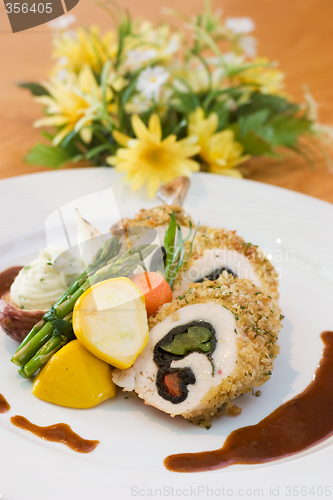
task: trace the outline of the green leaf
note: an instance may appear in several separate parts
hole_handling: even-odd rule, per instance
[[[188,260],[192,253],[194,239],[199,226],[199,222],[196,228],[191,243],[190,248],[185,259],[185,243],[190,237],[192,233],[192,224],[190,220],[189,225],[189,233],[183,241],[181,227],[177,223],[174,211],[172,211],[170,222],[164,238],[164,246],[166,254],[165,265],[164,269],[165,279],[169,284],[172,289],[174,280],[179,270]]]
[[[37,83],[31,82],[23,82],[18,84],[19,87],[27,89],[35,96],[39,96],[50,95],[46,88],[41,85]]]
[[[233,76],[238,75],[249,69],[256,68],[265,67],[269,67],[275,65],[271,62],[258,62],[260,63],[255,63],[245,64],[238,66],[231,66],[228,72],[228,76]]]
[[[73,130],[65,136],[61,143],[61,149],[66,149],[68,145],[69,146],[72,141],[78,134],[75,130]]]
[[[58,146],[51,146],[40,143],[35,146],[29,151],[24,159],[25,162],[32,165],[37,165],[57,169],[72,160],[74,154]]]
[[[166,231],[164,239],[164,246],[166,254],[165,267],[165,275],[167,280],[168,275],[170,270],[171,270],[174,258],[175,242],[176,232],[177,228],[177,224],[175,214],[173,210],[172,212],[168,229]]]
[[[173,354],[178,355],[184,355],[190,352],[201,352],[208,353],[211,349],[211,338],[212,334],[210,330],[207,328],[199,326],[196,326],[188,328],[187,332],[176,335],[171,343],[159,346],[164,350]]]
[[[229,111],[225,108],[225,103],[216,103],[216,105],[212,108],[211,112],[217,113],[218,117],[218,126],[217,131],[223,130],[223,129],[227,128],[227,126],[229,122],[230,115]]]
[[[111,61],[107,61],[103,67],[101,75],[101,85],[103,96],[103,100],[104,106],[107,106],[106,97],[107,89],[108,85],[107,84],[107,80],[111,65]]]
[[[246,153],[253,155],[272,154],[274,148],[280,146],[291,148],[295,145],[299,137],[306,132],[310,132],[312,123],[304,117],[299,117],[291,115],[291,108],[283,113],[273,113],[271,108],[262,108],[250,114],[243,114],[238,117],[238,124],[233,125],[236,137],[243,145]],[[264,96],[274,98],[271,102],[271,106],[279,103],[282,105],[279,97],[277,102],[274,96]],[[264,101],[268,104],[270,99]]]
[[[187,115],[195,111],[200,106],[200,102],[197,96],[192,91],[188,93],[182,92],[174,88],[174,95],[177,101],[173,103],[174,108],[183,114]]]
[[[87,152],[85,156],[87,160],[88,159],[91,159],[92,157],[97,155],[107,150],[112,151],[113,151],[114,147],[110,144],[108,143],[104,143],[92,148],[92,149]]]
[[[264,108],[250,115],[240,116],[239,121],[239,129],[240,135],[243,139],[249,132],[256,132],[262,136],[261,132],[266,121],[270,113],[269,109]]]
[[[55,135],[56,134],[52,134],[46,131],[41,131],[41,135],[50,141],[52,141]]]
[[[125,106],[127,102],[134,90],[135,90],[138,79],[141,73],[142,72],[138,72],[134,77],[132,81],[124,91],[121,98],[121,102],[123,107]]]
[[[272,117],[268,124],[273,129],[273,133],[271,139],[271,143],[275,146],[281,146],[290,147],[295,145],[300,135],[311,130],[312,122],[304,118],[298,118],[289,116],[281,115],[276,116]]]
[[[194,240],[198,229],[200,224],[200,221],[197,225],[193,235],[191,243],[190,248],[185,259],[185,248],[184,244],[190,237],[192,233],[192,224],[190,220],[189,225],[190,230],[186,238],[183,241],[181,231],[178,225],[178,239],[180,236],[180,242],[178,247],[179,251],[179,258],[177,266],[174,268],[172,273],[168,281],[172,289],[174,280],[177,274],[181,267],[187,263],[192,253]]]
[[[196,108],[200,106],[200,103],[196,94],[191,86],[186,79],[181,77],[177,77],[177,80],[181,82],[188,90],[188,93],[185,93],[185,95],[190,95],[191,99],[192,99],[194,104]],[[177,92],[182,93],[181,91],[177,91]]]
[[[313,151],[305,145],[304,144],[298,145],[300,144],[296,144],[294,145],[289,147],[290,149],[301,156],[307,163],[310,167],[311,169],[315,170],[316,166],[316,159],[313,155]]]
[[[253,132],[249,132],[246,137],[242,139],[242,143],[244,148],[244,152],[252,156],[271,155],[273,154],[272,146],[266,141],[254,133]]]
[[[263,109],[264,107],[270,111],[270,116],[278,114],[288,114],[293,115],[299,111],[299,106],[295,104],[291,103],[286,99],[280,96],[268,94],[262,94],[258,92],[255,92],[251,94],[248,102],[239,107],[235,114],[236,114],[236,119],[241,115],[248,115]]]
[[[52,336],[61,336],[63,335],[67,337],[71,336],[73,334],[73,330],[71,321],[68,321],[57,316],[57,312],[54,306],[51,306],[49,310],[45,313],[43,317],[44,321],[51,323],[54,329]]]
[[[243,145],[245,154],[249,154],[252,156],[271,155],[273,154],[272,145],[268,142],[262,138],[256,133],[252,131],[248,131],[245,137],[241,137],[240,131],[239,124],[233,124],[230,128],[234,131],[235,135],[235,139]]]
[[[72,157],[70,161],[73,163],[76,163],[85,159],[85,155],[83,154],[78,154],[73,157]]]

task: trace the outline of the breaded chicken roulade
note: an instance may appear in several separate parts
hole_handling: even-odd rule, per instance
[[[182,296],[162,306],[156,315],[149,318],[150,334],[148,343],[131,368],[124,370],[114,370],[113,375],[114,382],[126,391],[135,391],[147,405],[151,405],[172,416],[179,415],[200,425],[209,426],[212,416],[222,413],[226,410],[228,403],[238,396],[260,386],[270,378],[273,366],[273,361],[279,350],[277,341],[281,323],[280,309],[250,281],[235,278],[224,271],[216,281],[206,281],[191,286]]]
[[[278,276],[276,270],[266,256],[255,245],[248,243],[234,231],[229,231],[225,229],[217,229],[201,226],[194,243],[194,250],[191,257],[177,275],[174,285],[174,296],[182,295],[183,291],[187,289],[191,282],[202,282],[205,278],[213,281],[217,279],[224,270],[235,277],[251,280],[258,288],[266,293],[275,301],[279,299],[278,286]]]
[[[164,238],[170,222],[172,211],[174,211],[177,222],[181,230],[184,239],[189,235],[191,217],[187,215],[182,207],[164,204],[148,209],[141,209],[132,219],[128,218],[123,218],[112,226],[110,230],[114,236],[118,237],[122,243],[124,248],[142,244],[157,244],[159,248],[148,257],[144,262],[148,271],[157,271],[163,274],[164,270],[164,264],[163,259],[165,259]]]
[[[263,291],[267,293],[274,301],[278,301],[278,275],[272,264],[258,247],[247,242],[234,231],[229,231],[225,229],[216,229],[205,226],[200,226],[196,234],[192,255],[187,264],[183,266],[174,283],[174,296],[182,295],[183,291],[187,289],[190,283],[201,282],[206,278],[213,281],[217,279],[224,270],[231,274],[240,278],[249,279]],[[183,239],[188,235],[190,223],[195,226],[190,216],[185,213],[182,207],[164,204],[150,209],[143,209],[132,219],[124,219],[110,229],[113,233],[124,238],[125,231],[131,241],[131,245],[141,243],[157,243],[161,248],[157,250],[147,260],[147,270],[163,272],[164,240],[165,233],[170,221],[170,216],[173,209],[178,223],[181,228]],[[188,251],[190,246],[191,237],[186,244]],[[149,230],[156,230],[158,235],[153,231],[149,235]],[[122,229],[118,230],[121,224]]]

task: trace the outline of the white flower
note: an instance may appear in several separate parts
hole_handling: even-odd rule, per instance
[[[62,30],[66,29],[72,24],[76,21],[76,16],[72,14],[67,14],[58,18],[47,23],[50,28],[53,29],[58,30]]]
[[[178,39],[173,38],[173,39],[170,40],[164,51],[165,54],[167,55],[171,55],[175,53],[179,50],[180,46],[180,43]]]
[[[250,36],[245,36],[240,39],[239,42],[240,47],[241,47],[246,55],[251,58],[255,58],[257,54],[256,46],[257,44],[256,39],[252,36],[248,35]]]
[[[255,25],[254,23],[250,18],[246,17],[240,17],[238,18],[228,18],[225,23],[226,27],[232,31],[237,34],[246,34],[251,32],[255,29]]]
[[[223,59],[226,64],[231,67],[235,67],[240,66],[244,63],[244,57],[238,55],[233,52],[229,52],[224,54],[223,55]]]
[[[140,68],[145,63],[151,60],[156,58],[157,54],[157,49],[149,49],[145,50],[137,49],[132,50],[128,50],[127,57],[124,63],[124,67],[130,71],[133,71]]]
[[[168,80],[169,74],[164,68],[160,66],[150,67],[142,71],[139,77],[138,82],[136,87],[145,97],[149,99],[154,98],[156,102],[158,99],[161,86]]]
[[[132,99],[125,104],[125,111],[130,114],[140,114],[146,112],[153,104],[153,102],[149,99],[148,99],[141,94],[136,94]]]
[[[238,107],[237,103],[234,99],[230,98],[231,99],[226,100],[224,105],[226,109],[232,111],[236,111]]]
[[[69,74],[67,70],[63,68],[57,72],[56,77],[58,80],[63,81],[65,82],[68,78]]]
[[[313,121],[316,122],[318,119],[318,103],[317,103],[307,87],[305,87],[304,92],[304,96],[308,109],[308,118]]]
[[[221,82],[225,75],[225,71],[223,67],[217,67],[212,69],[211,74],[211,79],[208,77],[206,68],[201,64],[199,64],[194,67],[190,67],[181,75],[183,79],[180,79],[176,76],[173,81],[174,87],[179,91],[185,93],[189,93],[189,86],[195,93],[206,92],[210,88],[210,84],[212,84],[212,88],[216,89],[220,88]],[[188,85],[184,84],[185,79]]]
[[[59,58],[57,62],[59,66],[66,66],[68,64],[69,60],[67,56],[63,56]]]

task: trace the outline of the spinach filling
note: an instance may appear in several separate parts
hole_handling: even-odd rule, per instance
[[[172,341],[168,343],[160,346],[162,349],[170,353],[178,355],[183,356],[191,352],[201,352],[206,353],[211,351],[211,342],[212,332],[208,328],[200,326],[192,326],[184,333],[179,334],[174,337]]]
[[[214,367],[212,359],[212,354],[216,347],[216,335],[213,326],[207,321],[198,320],[181,325],[174,328],[157,343],[154,349],[154,361],[159,368],[157,373],[156,382],[157,389],[160,396],[174,404],[180,403],[186,399],[188,394],[188,385],[196,383],[195,376],[191,368],[170,368],[172,361],[178,360],[182,359],[193,352],[198,352],[207,356],[212,365],[212,377],[214,374]]]

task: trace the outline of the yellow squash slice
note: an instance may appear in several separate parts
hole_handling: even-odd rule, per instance
[[[40,399],[59,405],[74,408],[89,408],[95,406],[105,400],[113,397],[116,391],[116,387],[112,380],[111,374],[112,370],[109,365],[94,356],[77,340],[73,340],[55,353],[36,377],[32,389],[33,394]]]
[[[98,283],[86,291],[76,302],[73,312],[73,329],[78,340],[95,356],[120,369],[125,369],[131,366],[137,357],[144,348],[148,340],[148,333],[147,316],[144,296],[137,286],[127,278],[114,278]]]

